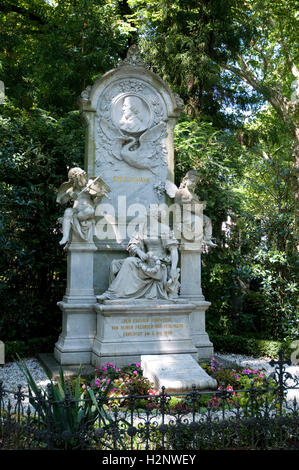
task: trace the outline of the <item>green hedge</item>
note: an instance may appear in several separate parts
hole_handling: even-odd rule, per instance
[[[214,346],[214,350],[219,352],[250,355],[256,357],[267,356],[265,357],[277,358],[280,348],[284,352],[286,356],[290,356],[291,350],[289,346],[284,342],[265,340],[250,338],[234,335],[222,335],[211,333],[209,336]],[[24,357],[33,357],[40,353],[54,351],[54,345],[57,339],[52,336],[29,339],[27,342],[18,340],[16,341],[10,341],[5,343],[5,362],[15,361],[17,356]]]
[[[219,352],[239,354],[244,354],[256,357],[267,356],[265,357],[277,358],[279,350],[281,350],[288,356],[291,352],[290,347],[285,342],[265,340],[245,337],[236,335],[222,335],[211,333],[209,336],[213,344],[215,351]]]
[[[57,339],[52,336],[46,337],[29,339],[27,342],[18,340],[5,342],[5,363],[15,361],[18,355],[22,358],[29,357],[33,357],[40,353],[47,353],[54,350],[54,345]]]

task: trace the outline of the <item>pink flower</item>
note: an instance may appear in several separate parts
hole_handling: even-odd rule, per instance
[[[211,401],[210,402],[210,406],[213,408],[219,406],[220,400],[218,397],[214,396],[213,396]]]
[[[134,375],[138,375],[138,373],[135,369],[133,372]]]

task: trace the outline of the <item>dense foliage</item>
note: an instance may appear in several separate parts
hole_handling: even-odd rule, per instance
[[[23,110],[7,104],[2,107],[0,145],[1,149],[0,162],[0,201],[1,206],[0,225],[1,254],[0,259],[1,272],[0,279],[0,301],[2,313],[0,320],[0,335],[7,341],[16,339],[22,340],[56,333],[61,318],[56,303],[62,296],[65,288],[66,268],[66,258],[58,243],[60,235],[58,223],[59,209],[55,201],[55,189],[65,177],[68,167],[82,164],[84,137],[81,120],[77,112],[69,113],[57,120],[41,109]]]
[[[146,0],[61,0],[57,1],[31,0],[2,0],[0,7],[0,78],[5,84],[5,101],[0,106],[0,247],[0,338],[7,341],[58,334],[61,321],[56,302],[61,299],[65,284],[66,261],[58,244],[58,208],[55,202],[55,190],[64,179],[68,167],[84,164],[84,127],[77,111],[76,100],[81,91],[123,58],[129,45],[137,41],[149,65],[184,99],[186,106],[175,131],[176,183],[189,168],[197,168],[202,176],[197,192],[207,203],[206,213],[212,219],[214,235],[218,246],[203,255],[203,288],[205,296],[212,304],[207,314],[208,330],[215,335],[229,334],[266,339],[294,339],[298,334],[296,310],[296,206],[298,199],[296,176],[298,156],[298,99],[299,93],[296,44],[298,15],[291,0],[282,3],[271,0],[199,0]]]
[[[296,282],[295,217],[295,204],[292,188],[292,167],[290,143],[283,134],[281,138],[285,146],[277,147],[264,143],[262,129],[264,115],[255,118],[255,124],[260,130],[258,136],[251,136],[251,124],[244,127],[244,131],[254,142],[249,145],[241,144],[234,132],[215,129],[209,121],[184,120],[177,126],[175,135],[177,172],[180,177],[189,167],[197,167],[202,175],[198,188],[201,198],[207,201],[206,213],[213,219],[214,234],[219,248],[210,250],[203,257],[203,285],[205,296],[213,302],[208,312],[208,322],[210,329],[216,333],[237,334],[243,333],[265,339],[279,339],[295,337],[298,331],[296,304],[298,289]]]

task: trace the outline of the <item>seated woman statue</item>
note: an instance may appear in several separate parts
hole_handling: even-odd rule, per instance
[[[174,237],[170,227],[161,222],[157,208],[152,207],[150,211],[149,222],[145,221],[139,226],[139,230],[130,240],[128,246],[128,251],[130,256],[123,260],[113,260],[111,268],[113,274],[111,283],[107,291],[98,297],[99,301],[118,299],[172,299],[178,297],[179,279],[179,275],[180,271],[177,267],[178,259],[178,242]]]

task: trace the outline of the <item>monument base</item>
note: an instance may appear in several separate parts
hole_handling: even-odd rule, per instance
[[[121,302],[107,301],[94,307],[97,313],[97,332],[93,346],[92,359],[92,365],[101,366],[109,361],[120,367],[128,364],[141,361],[141,356],[150,355],[189,354],[197,361],[198,355],[192,336],[190,315],[197,306],[180,299],[175,302],[162,302],[145,300],[141,301]]]
[[[196,307],[192,312],[190,317],[191,325],[191,334],[193,341],[198,353],[198,359],[209,359],[213,356],[214,352],[213,344],[212,344],[206,331],[205,319],[206,311],[211,304],[203,299],[192,300],[188,298],[188,301],[193,303]]]
[[[63,370],[64,377],[68,378],[77,377],[80,372],[80,377],[84,377],[89,379],[95,375],[94,367],[89,364],[79,364],[63,365],[56,360],[53,353],[39,353],[37,356],[42,366],[50,376],[52,380],[56,380],[60,378],[60,371]]]
[[[192,301],[180,297],[172,301],[139,299],[135,300],[116,300],[106,301],[101,304],[76,304],[64,302],[59,302],[63,315],[63,325],[62,332],[55,346],[54,357],[62,365],[91,364],[101,366],[108,362],[121,366],[140,361],[141,355],[172,354],[189,354],[197,360],[210,358],[213,354],[213,346],[205,330],[205,311],[210,304],[204,301]]]
[[[55,346],[54,355],[56,360],[62,365],[91,364],[91,355],[96,329],[96,315],[94,309],[94,304],[76,304],[63,302],[59,302],[59,305],[63,313],[62,332]]]

